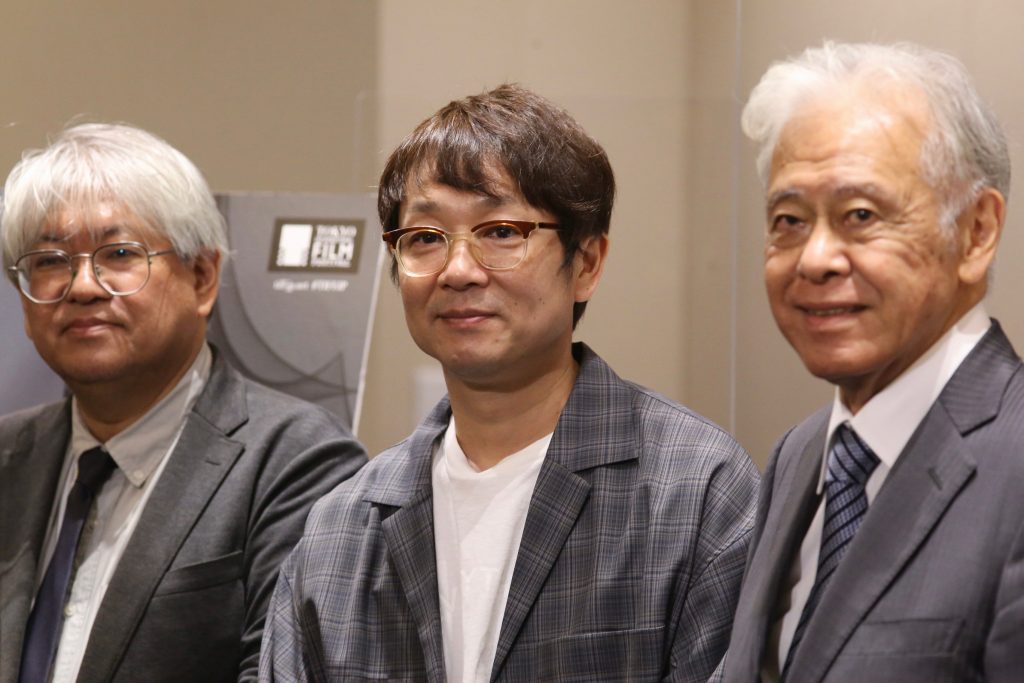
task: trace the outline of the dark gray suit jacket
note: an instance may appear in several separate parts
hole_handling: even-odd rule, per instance
[[[79,682],[230,681],[255,675],[265,613],[280,564],[299,537],[311,503],[366,462],[364,451],[327,411],[247,381],[215,355],[210,378],[187,420],[181,437],[154,489],[108,587],[90,635],[78,678]],[[38,562],[70,432],[70,400],[0,418],[0,683],[16,681],[25,626],[32,602]]]
[[[856,536],[821,599],[793,661],[788,680],[793,683],[848,682],[1024,681],[1024,375],[1021,362],[996,322],[955,373],[903,451],[872,504]],[[829,414],[825,408],[791,431],[778,445],[765,474],[753,543],[724,670],[724,680],[748,683],[757,679],[778,597],[818,502],[815,492]]]
[[[579,344],[580,373],[553,435],[532,496],[500,631],[491,680],[511,683],[550,681],[705,681],[722,657],[737,595],[756,496],[757,471],[737,443],[718,427],[663,397],[619,379],[593,352]],[[324,498],[311,513],[303,539],[282,570],[269,615],[259,676],[265,681],[446,681],[435,558],[431,476],[432,453],[450,420],[448,400],[443,400],[410,438],[374,459],[361,473]]]

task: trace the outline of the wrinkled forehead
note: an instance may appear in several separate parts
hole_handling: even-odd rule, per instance
[[[794,161],[804,162],[812,167],[836,165],[841,167],[843,159],[851,161],[855,169],[863,162],[871,161],[884,166],[898,165],[904,173],[916,175],[922,173],[921,156],[932,129],[930,112],[920,91],[896,91],[884,84],[871,91],[864,85],[854,85],[845,90],[833,90],[805,99],[798,111],[789,117],[781,130],[772,154],[768,180],[769,188],[773,185],[781,169]]]
[[[146,221],[122,204],[109,199],[78,205],[64,205],[53,207],[33,225],[26,227],[25,242],[30,248],[38,245],[91,243],[98,244],[119,241],[139,241],[147,244],[164,236],[150,221]]]

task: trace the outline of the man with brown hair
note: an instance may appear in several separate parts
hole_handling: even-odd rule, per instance
[[[723,654],[747,545],[757,481],[756,471],[742,449],[721,429],[662,396],[622,380],[586,345],[572,343],[573,331],[603,272],[614,191],[612,170],[603,149],[564,111],[521,87],[506,86],[452,103],[421,124],[391,155],[380,181],[379,210],[411,334],[422,350],[440,361],[449,393],[408,439],[374,459],[361,476],[325,497],[311,514],[304,538],[281,572],[261,657],[261,680],[591,681],[706,680]]]

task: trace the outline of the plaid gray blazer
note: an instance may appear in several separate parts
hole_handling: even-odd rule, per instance
[[[557,425],[531,501],[505,610],[491,680],[508,682],[569,681],[705,681],[723,656],[741,579],[754,512],[758,473],[741,447],[720,428],[663,397],[622,380],[588,348],[579,343],[573,348],[582,369]],[[268,617],[260,663],[261,681],[445,681],[433,531],[430,464],[433,450],[449,421],[450,408],[445,398],[409,438],[371,461],[357,476],[322,499],[312,511],[302,540],[282,569]]]

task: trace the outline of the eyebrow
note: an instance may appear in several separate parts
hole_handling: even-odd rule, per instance
[[[418,199],[409,203],[406,208],[408,212],[417,213],[429,213],[437,211],[442,208],[438,202],[428,199]],[[488,208],[497,208],[510,202],[510,198],[502,196],[495,196],[483,194],[479,194],[478,204]]]
[[[864,196],[881,202],[889,194],[877,183],[866,182],[864,183],[843,183],[827,189],[838,198],[847,199],[853,197]],[[769,194],[766,199],[766,207],[770,210],[780,203],[790,200],[799,200],[805,197],[807,193],[803,191],[787,188]]]

